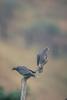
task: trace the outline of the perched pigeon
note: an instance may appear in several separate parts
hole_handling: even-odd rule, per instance
[[[23,75],[25,79],[27,79],[31,77],[35,77],[35,73],[37,72],[31,70],[24,66],[18,66],[15,68],[16,67],[12,68],[12,70],[16,70],[18,72],[22,75]]]

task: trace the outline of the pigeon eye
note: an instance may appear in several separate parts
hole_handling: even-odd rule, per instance
[[[47,55],[46,58],[47,60]]]
[[[45,56],[44,59],[47,59],[47,56]]]

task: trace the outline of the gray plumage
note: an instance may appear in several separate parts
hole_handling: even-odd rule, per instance
[[[26,77],[26,79],[31,77],[35,77],[35,73],[37,72],[31,70],[24,66],[18,66],[18,67],[11,69],[14,70],[15,70],[20,73],[20,74],[24,76],[25,79]]]
[[[37,54],[37,64],[39,72],[40,74],[43,70],[43,68],[46,63],[47,63],[48,59],[48,53],[47,55],[48,51],[48,48],[44,48],[42,51]]]

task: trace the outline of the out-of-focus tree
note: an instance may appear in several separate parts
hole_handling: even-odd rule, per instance
[[[41,22],[36,22],[36,23],[26,30],[25,29],[24,36],[28,47],[30,44],[30,47],[33,43],[44,44],[46,42],[51,43],[49,42],[53,39],[52,38],[61,33],[60,29],[56,24],[50,23],[43,21],[39,21]]]
[[[9,22],[13,15],[13,11],[16,6],[16,1],[14,0],[15,1],[11,0],[12,1],[8,0],[0,0],[0,36],[5,39],[7,39],[8,35],[7,33],[8,25]]]

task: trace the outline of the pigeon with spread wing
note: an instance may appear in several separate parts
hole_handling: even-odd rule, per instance
[[[47,63],[48,59],[48,48],[47,47],[45,48],[40,52],[37,54],[37,65],[38,69],[37,69],[39,73],[43,72],[43,68],[46,63]]]

